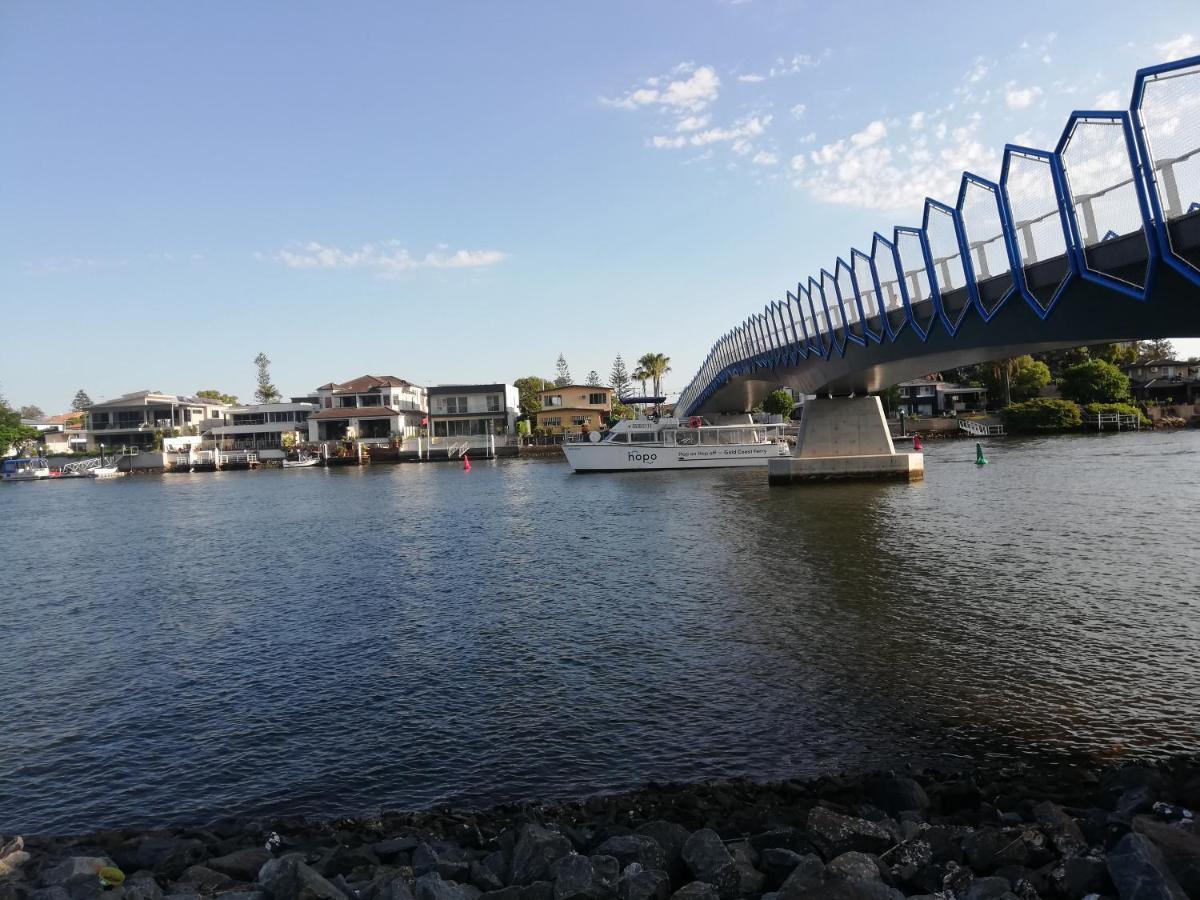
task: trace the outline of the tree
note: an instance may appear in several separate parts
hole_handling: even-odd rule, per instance
[[[610,376],[609,385],[613,390],[616,400],[628,395],[633,384],[622,356],[618,353],[614,360]]]
[[[1114,365],[1099,359],[1093,359],[1067,368],[1059,381],[1059,388],[1062,396],[1079,404],[1120,402],[1129,399],[1129,378]]]
[[[762,410],[769,414],[782,416],[786,418],[790,415],[795,405],[792,395],[787,390],[777,389],[768,395],[762,402]]]
[[[11,409],[5,403],[0,403],[0,454],[6,453],[12,445],[37,438],[39,433],[37,429],[21,424],[21,414],[17,411]]]
[[[209,399],[221,403],[232,406],[237,404],[238,400],[237,396],[225,394],[217,390],[211,389],[195,391],[196,398]]]
[[[1050,370],[1046,364],[1035,360],[1029,355],[1019,357],[997,360],[983,367],[983,386],[987,388],[989,397],[993,401],[999,401],[1001,405],[1006,406],[1015,401],[1019,402],[1036,396],[1042,387],[1050,383],[1051,377]]]
[[[537,376],[528,376],[514,379],[513,385],[517,387],[519,394],[519,405],[521,416],[531,418],[542,409],[539,395],[550,383],[547,379]]]
[[[1137,361],[1138,351],[1135,343],[1108,343],[1106,344],[1094,345],[1088,348],[1089,355],[1093,358],[1100,359],[1120,367],[1131,365]]]
[[[638,360],[639,367],[646,373],[646,378],[652,382],[654,396],[662,396],[662,381],[664,376],[671,371],[670,364],[670,358],[660,353],[647,353]]]
[[[632,372],[632,379],[640,383],[641,389],[641,394],[644,398],[646,394],[646,383],[651,377],[647,371],[640,367]]]
[[[1077,428],[1083,423],[1080,408],[1072,401],[1049,398],[1037,398],[1007,406],[1001,414],[1008,431],[1020,432],[1056,431]]]
[[[90,408],[93,404],[93,402],[85,390],[81,388],[76,394],[72,402],[72,409],[76,411],[84,411]]]
[[[283,397],[270,380],[270,361],[264,352],[259,352],[253,361],[257,369],[257,382],[258,386],[255,393],[255,399],[260,403],[272,403],[277,402]]]
[[[1162,359],[1173,359],[1175,355],[1175,350],[1171,341],[1167,339],[1156,339],[1147,341],[1138,342],[1137,349],[1137,362],[1143,362]]]
[[[554,380],[555,387],[562,387],[572,384],[572,379],[567,362],[561,352],[556,363],[556,376]]]
[[[586,379],[586,384],[589,386],[602,386],[599,374],[594,370],[590,370]]]
[[[44,411],[39,407],[35,405],[27,405],[20,408],[19,414],[22,419],[39,419],[45,416]]]

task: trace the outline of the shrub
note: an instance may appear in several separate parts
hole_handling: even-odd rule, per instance
[[[1082,423],[1080,408],[1072,401],[1046,398],[1036,398],[1024,402],[1012,404],[1004,408],[1001,412],[1006,428],[1015,432],[1030,432],[1061,431],[1080,427]]]
[[[1088,403],[1083,408],[1084,417],[1093,419],[1098,415],[1102,414],[1106,415],[1110,414],[1133,415],[1138,416],[1142,425],[1151,425],[1150,420],[1145,416],[1133,405],[1126,403]]]
[[[1116,366],[1099,359],[1092,359],[1069,367],[1064,371],[1058,385],[1062,396],[1079,404],[1120,402],[1129,399],[1129,379]]]
[[[786,417],[791,413],[795,403],[790,393],[782,388],[774,391],[765,398],[761,405],[765,413]]]

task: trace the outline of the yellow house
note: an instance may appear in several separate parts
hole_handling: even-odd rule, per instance
[[[611,413],[612,405],[612,390],[608,387],[585,385],[567,385],[541,391],[539,395],[541,410],[536,415],[536,426],[551,434],[569,434],[580,433],[585,427],[589,431],[599,431],[604,427]]]

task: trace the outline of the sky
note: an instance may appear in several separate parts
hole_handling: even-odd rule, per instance
[[[507,381],[527,374],[553,377],[560,352],[579,382],[594,368],[606,382],[614,356],[661,352],[672,358],[667,393],[683,388],[716,336],[882,229],[919,222],[925,195],[953,201],[962,169],[995,179],[1005,142],[1052,148],[1072,109],[1126,107],[1136,68],[1200,52],[1200,3],[1170,1],[841,3],[806,0],[640,0],[596,2],[213,2],[185,4],[5,0],[0,6],[0,390],[12,404],[62,411],[81,387],[95,400],[145,388],[187,394],[209,387],[250,399],[259,350],[270,356],[274,383],[288,397],[366,373],[391,374],[422,384]],[[1181,354],[1200,353],[1198,340],[1176,342]]]

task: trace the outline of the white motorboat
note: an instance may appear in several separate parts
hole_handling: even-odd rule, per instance
[[[95,466],[86,470],[87,475],[94,478],[110,478],[119,476],[124,474],[114,465],[107,465]]]
[[[603,472],[757,466],[766,466],[770,459],[790,456],[791,450],[784,437],[784,425],[745,424],[710,425],[697,416],[687,420],[671,418],[623,420],[603,435],[593,432],[583,441],[563,443],[562,448],[569,464],[576,472]]]
[[[284,459],[282,463],[283,468],[299,468],[312,467],[318,465],[321,461],[320,457],[307,454],[301,454],[297,460]]]
[[[32,481],[51,477],[47,460],[37,457],[31,458],[10,458],[0,461],[0,481]]]

